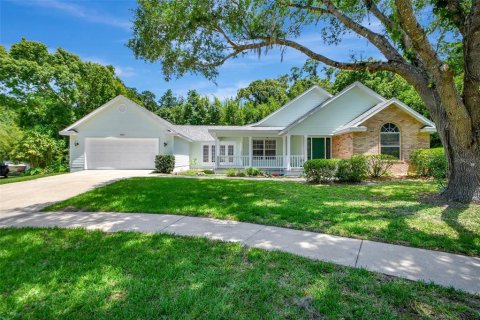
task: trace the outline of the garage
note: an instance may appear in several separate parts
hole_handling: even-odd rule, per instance
[[[154,169],[154,163],[155,157],[158,153],[158,139],[144,138],[87,138],[85,149],[85,169]]]

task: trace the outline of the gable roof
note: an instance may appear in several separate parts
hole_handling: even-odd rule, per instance
[[[327,97],[327,99],[331,98],[333,96],[329,92],[322,88],[317,85],[314,85],[293,99],[288,102],[280,108],[275,111],[259,121],[249,125],[252,126],[258,126],[277,114],[282,112],[292,104],[297,101],[301,99],[308,94],[315,91],[322,95]]]
[[[386,99],[377,93],[360,82],[358,80],[352,84],[344,89],[334,96],[326,100],[316,107],[312,109],[300,117],[293,121],[279,133],[281,134],[286,133],[290,129],[297,125],[312,115],[339,98],[354,88],[358,88],[371,96],[375,97],[382,102],[386,101]]]
[[[422,129],[424,131],[433,132],[437,131],[434,123],[411,108],[396,98],[392,98],[392,99],[382,102],[374,106],[365,112],[361,114],[346,124],[335,131],[334,134],[344,133],[350,131],[360,131],[356,129],[362,128],[366,128],[359,125],[361,124],[375,115],[381,111],[394,104],[400,108],[425,125]]]
[[[77,132],[76,128],[82,124],[90,120],[103,111],[116,104],[116,103],[123,102],[128,103],[133,106],[139,111],[142,112],[155,121],[161,124],[173,133],[191,142],[191,139],[176,130],[175,126],[166,120],[153,113],[129,99],[122,95],[118,95],[118,96],[105,103],[105,104],[91,112],[74,123],[66,128],[60,131],[59,134],[64,135],[71,135]]]

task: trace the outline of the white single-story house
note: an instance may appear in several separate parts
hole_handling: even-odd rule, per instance
[[[255,167],[287,174],[301,171],[305,160],[319,158],[347,158],[355,154],[390,154],[401,160],[408,160],[410,151],[417,148],[429,148],[429,135],[437,130],[433,123],[397,99],[386,99],[358,81],[334,96],[318,86],[314,86],[303,93],[257,123],[241,126],[211,126],[175,125],[140,106],[123,96],[118,96],[60,132],[70,137],[70,171],[98,169],[154,169],[154,157],[159,154],[175,154],[175,171],[193,168],[209,168],[216,169]]]

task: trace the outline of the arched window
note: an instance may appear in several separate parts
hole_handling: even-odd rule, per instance
[[[381,154],[385,154],[393,156],[400,159],[400,131],[398,127],[394,124],[390,123],[386,123],[381,127],[380,134],[380,140]]]

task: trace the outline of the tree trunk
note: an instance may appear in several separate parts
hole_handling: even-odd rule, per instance
[[[435,88],[431,88],[418,76],[412,79],[407,76],[405,78],[413,85],[430,111],[445,150],[448,163],[448,168],[447,175],[448,183],[446,188],[442,194],[445,199],[452,201],[458,201],[467,203],[473,201],[480,201],[480,145],[477,131],[472,123],[472,116],[476,111],[464,113],[459,112],[462,102],[455,98],[444,94],[444,87],[438,86]],[[446,110],[454,110],[458,112],[448,111]]]
[[[464,202],[467,203],[473,201],[480,201],[480,152],[477,150],[463,150],[458,146],[453,147],[455,148],[446,149],[445,148],[448,160],[448,183],[447,187],[443,193],[443,195],[447,200]]]

